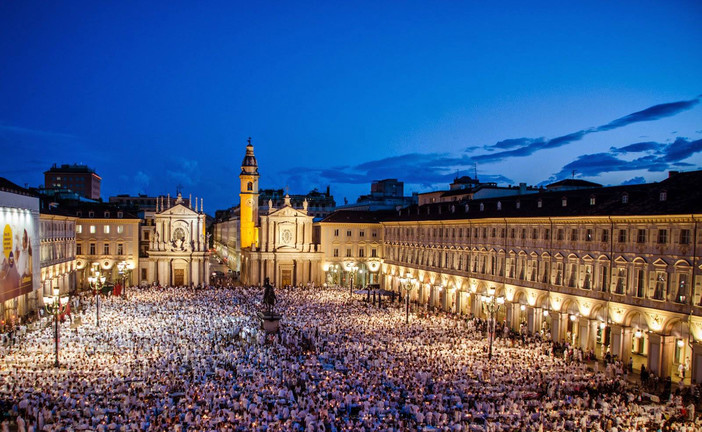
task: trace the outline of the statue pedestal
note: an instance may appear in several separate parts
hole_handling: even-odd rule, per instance
[[[258,316],[261,321],[262,327],[265,333],[279,333],[280,324],[279,322],[282,317],[283,316],[275,313],[262,312],[258,312]]]

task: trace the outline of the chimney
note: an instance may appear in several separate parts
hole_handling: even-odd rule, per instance
[[[519,193],[520,195],[526,193],[526,183],[519,183]]]

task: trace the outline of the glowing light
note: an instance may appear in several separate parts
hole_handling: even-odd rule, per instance
[[[520,309],[521,311],[525,311],[526,310],[526,306],[524,305],[520,305]]]

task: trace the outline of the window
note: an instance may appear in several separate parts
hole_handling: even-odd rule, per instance
[[[557,240],[562,241],[564,238],[564,230],[562,229],[558,229],[557,234]]]
[[[96,244],[94,243],[90,243],[89,248],[89,254],[91,255],[95,255],[96,253]]]
[[[537,238],[538,240],[538,231],[535,227],[532,232],[532,239],[536,240]]]
[[[144,240],[147,240],[147,242],[150,238],[150,232],[148,231],[144,231]]]
[[[90,225],[90,232],[91,234],[95,234],[96,232],[96,226],[94,225]]]
[[[516,229],[512,228],[510,234],[510,238],[514,239],[515,237],[515,230]]]
[[[635,296],[640,298],[644,297],[645,289],[645,271],[642,269],[637,269],[636,274],[636,289]]]
[[[664,300],[664,294],[666,290],[667,283],[666,278],[666,272],[662,271],[656,271],[656,280],[653,298],[657,300]]]
[[[567,198],[565,197],[563,197],[561,201],[562,207],[566,207],[567,205]]]
[[[372,230],[371,233],[372,237],[375,238],[377,237],[377,232],[376,230]]]
[[[119,218],[123,218],[123,212],[119,211],[117,213],[117,217]]]
[[[571,241],[578,241],[578,230],[576,229],[572,229],[571,232]]]
[[[104,243],[103,254],[105,255],[109,255],[110,253],[110,246],[107,242],[105,245]]]
[[[601,241],[604,242],[608,242],[609,240],[609,230],[606,229],[602,231]]]
[[[372,250],[371,248],[371,257],[375,258],[376,256],[377,258],[377,251],[374,247]]]
[[[481,202],[479,208],[481,212],[484,211],[484,204],[482,203]]]
[[[502,209],[502,205],[500,201],[498,201],[497,204],[497,210],[501,210]]]
[[[110,232],[110,226],[108,225],[104,225],[103,228],[103,233],[105,234],[109,234]]]
[[[644,229],[638,229],[637,234],[637,243],[641,244],[646,243],[646,230]]]
[[[334,236],[337,237],[339,236],[339,229],[335,229],[334,232]]]
[[[334,248],[333,255],[334,257],[338,257],[339,255],[339,251],[337,247],[335,250]]]
[[[252,191],[253,189],[253,184],[252,182],[248,182],[247,185],[247,191]]]
[[[594,195],[592,196],[590,196],[589,203],[592,207],[593,206],[596,204],[596,199]]]
[[[105,211],[104,214],[104,218],[110,218],[110,213],[109,211]]]
[[[352,249],[348,248],[346,250],[346,257],[350,257],[352,256],[351,254],[351,250]]]
[[[626,282],[627,273],[625,268],[618,268],[617,271],[617,278],[615,292],[617,294],[624,294],[626,287]]]
[[[661,201],[662,202],[667,200],[667,192],[665,191],[661,191],[659,195],[659,201]]]
[[[82,232],[82,225],[76,225],[76,233],[81,234]]]
[[[82,247],[81,243],[76,243],[76,254],[78,255],[82,255]]]
[[[548,229],[545,229],[544,234],[544,240],[549,240],[550,238],[550,229],[546,228]]]
[[[122,225],[118,225],[117,228],[117,232],[118,234],[122,234],[124,231],[124,226]]]
[[[626,193],[625,192],[622,196],[622,204],[627,204],[629,201],[629,195]]]
[[[361,237],[364,237],[365,235],[364,229],[363,231],[362,229],[359,233],[360,238]]]
[[[521,239],[526,239],[526,229],[523,228],[521,231]]]
[[[691,244],[690,243],[690,230],[688,229],[682,229],[680,232],[680,244],[685,245]]]
[[[587,229],[586,232],[586,241],[590,242],[591,240],[592,242],[593,234],[593,230],[591,229]]]
[[[142,280],[146,280],[147,278],[147,269],[142,268],[141,271],[141,278]]]
[[[667,229],[659,229],[658,232],[658,236],[657,243],[660,244],[666,244],[667,242]]]
[[[623,229],[620,229],[619,231],[618,242],[621,243],[626,243],[627,239],[627,231]]]
[[[118,243],[117,246],[117,255],[123,255],[124,253],[123,249],[123,245],[122,243]]]
[[[352,232],[351,230],[347,230],[347,237],[351,237],[352,233]]]
[[[543,201],[541,200],[543,199],[539,199],[537,202],[537,206],[538,208],[542,208]]]
[[[89,211],[88,216],[90,218],[94,218],[94,211]]]
[[[517,200],[515,204],[516,208],[516,209],[520,209],[521,205],[520,200]]]
[[[359,248],[359,249],[358,253],[359,252],[358,256],[360,257],[364,257],[364,250],[363,248]]]
[[[679,303],[686,303],[688,297],[687,288],[687,284],[688,274],[679,274],[678,285],[678,290],[676,296],[675,301]]]

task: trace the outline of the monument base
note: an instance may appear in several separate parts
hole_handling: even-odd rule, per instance
[[[263,313],[259,312],[258,316],[261,321],[261,325],[265,333],[277,333],[279,332],[281,315],[273,313]]]

